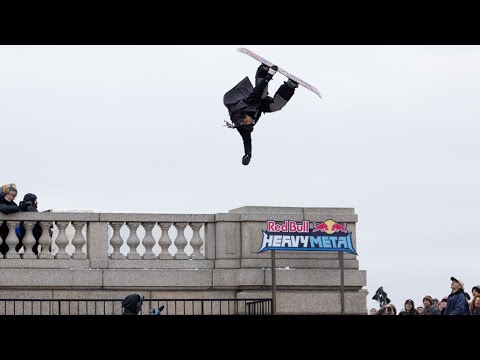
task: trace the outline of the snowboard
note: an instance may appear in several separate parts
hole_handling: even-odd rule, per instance
[[[316,94],[321,98],[322,98],[320,92],[313,86],[302,80],[290,73],[279,67],[278,72],[289,78],[306,88],[310,90]],[[237,50],[241,53],[245,54],[270,67],[274,65],[273,63],[263,58],[257,54],[245,48],[237,48]]]

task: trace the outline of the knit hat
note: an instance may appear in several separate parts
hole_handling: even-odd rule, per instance
[[[2,186],[1,191],[3,194],[7,194],[11,191],[13,191],[17,192],[16,184],[14,183],[10,183],[12,184],[7,184]]]
[[[36,199],[37,201],[37,196],[35,194],[31,193],[26,193],[28,194],[25,194],[23,201],[27,202],[30,201],[33,203]]]
[[[407,304],[411,304],[412,306],[413,307],[414,307],[414,303],[413,300],[409,299],[408,298],[405,302],[405,306]]]
[[[433,301],[434,302],[431,296],[427,295],[423,298],[422,302],[423,301],[428,300],[430,303],[430,305],[433,305]]]
[[[472,293],[474,289],[475,290],[480,293],[480,285],[477,285],[472,288]]]

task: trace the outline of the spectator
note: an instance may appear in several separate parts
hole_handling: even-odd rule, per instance
[[[37,205],[38,207],[38,199],[36,195],[32,193],[27,193],[24,197],[23,201],[20,200],[19,207],[22,212],[38,212]],[[42,234],[42,229],[38,223],[32,228],[33,235],[35,239],[35,243],[33,246],[32,250],[35,255],[38,255],[39,240]],[[23,246],[22,241],[26,234],[26,230],[24,226],[22,221],[19,225],[17,234],[20,241],[16,248],[17,253]],[[50,236],[53,236],[52,226],[49,230]],[[51,245],[50,250],[51,252]]]
[[[433,307],[434,305],[437,309],[438,308],[439,300],[437,298],[433,298]]]
[[[138,315],[138,314],[141,310],[141,308],[143,304],[143,297],[137,294],[130,294],[122,301],[123,315]]]
[[[423,315],[424,313],[424,308],[422,307],[417,307],[417,315]]]
[[[4,214],[9,214],[21,211],[14,201],[14,200],[17,195],[17,190],[16,185],[17,184],[13,183],[2,186],[0,196],[0,212]],[[9,230],[5,221],[0,227],[0,236],[2,240],[0,246],[0,253],[4,255],[7,253],[9,249],[7,243],[6,245],[5,240],[8,235]]]
[[[473,296],[471,297],[475,298],[476,295],[480,294],[480,285],[477,285],[473,287],[472,290],[472,294]]]
[[[389,304],[382,306],[376,313],[376,315],[396,315],[396,308],[393,304],[389,303]]]
[[[439,302],[438,307],[439,311],[440,309],[441,315],[445,315],[444,314],[448,299],[448,297],[445,297]]]
[[[377,311],[376,308],[371,308],[369,312],[369,315],[375,315]]]
[[[401,315],[417,315],[417,311],[415,308],[413,300],[409,299],[408,298],[405,302],[405,310],[402,311],[398,314]]]
[[[480,315],[480,294],[476,294],[478,295],[475,295],[471,303],[470,304],[470,314],[473,315]]]
[[[420,315],[441,315],[441,313],[439,309],[435,306],[434,305],[434,299],[432,299],[432,297],[428,295],[426,295],[423,299],[424,308],[424,312]]]
[[[451,276],[451,288],[452,290],[448,297],[447,305],[445,309],[444,315],[469,315],[469,311],[468,302],[465,295],[464,288],[464,282],[461,280]]]

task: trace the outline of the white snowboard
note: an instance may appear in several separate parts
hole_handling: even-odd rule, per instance
[[[310,90],[316,94],[321,98],[322,98],[320,92],[313,86],[295,76],[290,73],[279,67],[278,72],[289,78],[306,88]],[[277,64],[275,64],[263,58],[257,54],[245,48],[237,48],[237,52],[238,51],[244,54],[248,55],[253,58],[270,67]]]

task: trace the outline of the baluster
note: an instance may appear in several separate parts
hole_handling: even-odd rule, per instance
[[[172,259],[172,255],[169,253],[168,249],[172,242],[168,233],[168,231],[172,223],[168,223],[162,222],[163,223],[159,223],[160,229],[161,227],[162,232],[161,236],[159,240],[159,244],[161,248],[161,252],[158,257],[160,259]]]
[[[86,259],[86,254],[83,253],[82,248],[86,242],[82,232],[83,228],[84,227],[86,223],[84,222],[72,222],[72,224],[75,230],[75,234],[72,240],[72,244],[75,248],[75,250],[71,257],[74,259]]]
[[[178,231],[177,236],[174,242],[174,243],[178,250],[176,254],[175,255],[175,259],[188,259],[190,258],[186,255],[184,250],[186,245],[188,244],[187,240],[184,234],[184,231],[188,223],[174,223],[174,225]]]
[[[5,244],[6,243],[8,247],[8,251],[5,255],[5,258],[20,258],[20,254],[16,252],[15,248],[19,242],[19,239],[17,235],[15,230],[17,225],[19,225],[20,221],[7,221],[7,226],[9,230],[8,235],[5,240]]]
[[[22,242],[25,248],[25,251],[22,256],[23,259],[36,259],[37,255],[33,253],[33,246],[35,245],[36,241],[35,237],[33,235],[33,228],[36,224],[36,221],[24,221],[25,233],[25,235]],[[37,250],[38,252],[38,247]]]
[[[56,224],[57,227],[59,232],[55,242],[59,249],[55,256],[55,259],[70,259],[70,255],[66,252],[66,247],[68,246],[69,242],[68,238],[66,234],[66,228],[68,227],[69,223],[70,222],[61,222],[57,221]]]
[[[111,225],[113,230],[113,234],[110,243],[113,247],[113,251],[111,255],[110,254],[110,259],[122,260],[126,258],[125,257],[120,251],[120,249],[124,242],[121,236],[120,231],[121,227],[123,226],[124,222],[111,222],[110,225]]]
[[[146,250],[143,256],[143,259],[156,259],[156,257],[152,250],[152,249],[155,245],[155,240],[153,236],[152,231],[155,225],[155,222],[143,222],[142,225],[146,231],[145,236],[142,242],[146,249]]]
[[[203,259],[206,257],[205,256],[201,254],[200,249],[203,244],[203,240],[200,235],[199,231],[203,225],[203,223],[190,223],[190,227],[191,227],[193,231],[193,235],[190,243],[191,247],[192,245],[193,251],[190,257],[193,259]]]
[[[127,259],[141,259],[141,257],[138,253],[137,251],[137,247],[140,243],[140,241],[137,235],[136,231],[140,224],[141,223],[135,222],[127,222],[127,226],[129,227],[130,232],[129,236],[127,240],[127,244],[129,247],[130,251],[127,255]]]
[[[52,239],[50,235],[49,230],[52,224],[50,221],[40,221],[40,226],[42,230],[42,234],[40,238],[39,239],[39,244],[41,247],[41,252],[39,252],[38,257],[38,258],[43,259],[51,259],[54,257],[52,256],[50,248],[52,244]]]

